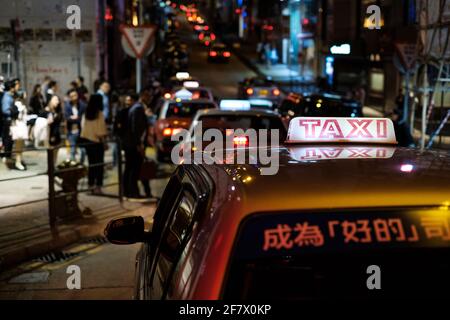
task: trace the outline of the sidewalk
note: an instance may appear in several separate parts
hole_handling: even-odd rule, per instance
[[[126,215],[143,215],[148,216],[153,214],[155,207],[155,203],[147,204],[126,203],[122,206],[118,199],[80,194],[80,207],[89,207],[94,214],[67,221],[58,220],[56,227],[52,229],[49,225],[47,201],[34,204],[16,207],[14,211],[14,216],[7,214],[0,215],[0,272],[29,259],[38,257],[54,250],[58,250],[79,240],[102,235],[106,224],[113,218]],[[105,188],[105,193],[117,194],[117,187]]]

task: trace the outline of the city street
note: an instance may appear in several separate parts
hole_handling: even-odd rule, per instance
[[[312,301],[388,301],[399,299],[450,299],[450,46],[450,1],[244,0],[82,0],[76,1],[0,0],[0,243],[0,300],[63,300],[164,300],[160,307],[183,317],[216,319],[222,309],[196,305],[206,301],[235,302],[225,314],[236,320],[248,313],[249,320],[276,314],[277,301],[287,302],[298,309]],[[148,304],[150,318],[159,318]],[[110,311],[120,309],[115,301]],[[260,305],[251,301],[268,301]]]
[[[134,286],[134,259],[139,246],[115,246],[105,243],[94,245],[79,244],[65,248],[61,252],[81,252],[74,257],[61,262],[45,263],[30,261],[4,274],[0,274],[0,299],[89,299],[101,297],[103,299],[131,299]],[[208,86],[218,98],[236,98],[237,92],[237,83],[246,77],[254,76],[253,72],[246,67],[237,57],[233,57],[228,64],[214,64],[207,61],[207,49],[198,43],[196,36],[184,19],[180,19],[182,23],[181,37],[188,45],[190,49],[190,60],[189,71],[191,75],[208,84]],[[47,176],[43,176],[0,184],[0,191],[2,195],[2,204],[10,205],[24,201],[30,201],[46,197],[48,190]],[[46,152],[32,151],[29,156],[30,160],[29,164],[30,168],[26,173],[18,173],[14,171],[6,171],[2,178],[25,176],[46,172]],[[82,273],[82,290],[67,290],[66,283],[67,278],[66,267],[72,264],[80,266]],[[19,215],[29,219],[36,215],[37,210],[32,213],[21,213],[20,207],[0,210],[0,221],[9,219],[11,215]],[[155,195],[161,196],[167,179],[152,181],[151,185]],[[117,183],[117,170],[108,170],[106,183]],[[66,158],[66,149],[62,148],[59,155],[60,162]],[[117,201],[113,199],[102,199],[102,205]],[[105,160],[109,163],[112,159],[111,147]],[[25,191],[21,193],[15,192],[16,188],[20,188]],[[171,168],[164,165],[165,172],[170,172]],[[80,188],[86,187],[85,180],[81,182]],[[25,277],[29,275],[30,279],[21,280],[20,276]],[[97,204],[93,203],[94,208],[102,208]],[[149,149],[149,158],[154,155]],[[94,201],[88,197],[87,203]],[[11,278],[13,273],[15,277]]]

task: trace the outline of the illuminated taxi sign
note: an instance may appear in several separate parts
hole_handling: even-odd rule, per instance
[[[385,248],[409,248],[413,247],[432,248],[450,247],[450,210],[437,208],[422,210],[405,210],[352,211],[351,215],[347,212],[283,213],[256,215],[243,224],[240,236],[237,255],[246,258],[292,254],[292,255],[315,252],[322,250],[342,251],[359,249],[363,250]]]
[[[187,88],[199,88],[199,82],[195,81],[185,81],[183,84],[184,87]]]
[[[220,109],[223,110],[240,111],[245,110],[249,110],[251,109],[251,105],[249,101],[247,100],[221,100],[220,105]]]
[[[288,134],[286,143],[365,143],[388,144],[397,144],[393,123],[390,119],[382,118],[335,118],[313,117],[297,117],[290,121]]]
[[[183,88],[175,93],[175,95],[174,95],[176,99],[188,100],[191,99],[193,94],[188,90]]]
[[[299,161],[311,161],[332,160],[355,159],[387,159],[392,157],[395,152],[395,147],[378,147],[340,146],[303,146],[299,147],[290,148],[289,151],[292,159]]]
[[[251,106],[257,107],[261,107],[272,108],[273,106],[273,105],[272,101],[264,99],[249,99]]]
[[[185,80],[190,78],[190,76],[188,72],[180,72],[176,73],[176,76],[177,80],[181,80],[179,81]]]

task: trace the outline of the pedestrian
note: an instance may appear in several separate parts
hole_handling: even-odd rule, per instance
[[[84,83],[84,79],[82,76],[78,76],[75,81],[76,81],[78,96],[79,94],[79,99],[82,101],[87,102],[88,96],[88,90]]]
[[[151,96],[149,90],[143,90],[139,96],[139,100],[130,109],[128,113],[126,136],[124,143],[125,158],[124,183],[124,193],[125,197],[133,199],[140,199],[144,198],[139,194],[138,181],[140,177],[140,171],[144,160],[145,152],[145,140],[148,126],[148,122],[146,114],[146,110],[151,100]]]
[[[44,97],[42,93],[42,87],[40,84],[36,84],[33,89],[32,95],[31,95],[29,103],[30,110],[32,114],[39,114],[43,111],[45,106],[45,102]]]
[[[74,90],[76,91],[78,88],[76,81],[71,81],[73,82],[70,82],[69,86],[70,86],[66,93],[67,97],[69,95],[69,91],[70,93],[73,89]]]
[[[69,100],[65,102],[64,115],[66,120],[67,136],[68,141],[70,145],[70,161],[76,161],[76,152],[79,141],[81,130],[81,118],[85,111],[86,107],[85,103],[79,99],[78,91],[76,89],[72,89],[69,93]],[[84,163],[85,152],[83,146],[80,149],[80,163]]]
[[[52,79],[50,76],[46,75],[41,85],[43,97],[44,99],[44,105],[46,105],[48,101],[47,100],[47,91],[49,87],[49,83],[53,80]]]
[[[27,169],[25,164],[23,160],[23,152],[25,145],[25,141],[29,139],[29,133],[27,125],[27,108],[24,102],[26,100],[26,96],[25,92],[21,92],[19,96],[15,100],[15,104],[18,113],[16,118],[12,120],[10,129],[14,147],[13,152],[15,155],[15,164],[14,168],[17,170],[24,171]],[[16,85],[16,92],[20,92],[20,83]]]
[[[410,131],[410,127],[406,122],[402,122],[403,109],[396,108],[390,113],[387,116],[392,120],[397,141],[399,147],[415,147],[414,139]]]
[[[4,150],[2,156],[4,163],[7,163],[8,167],[11,163],[13,144],[13,140],[11,134],[10,128],[11,128],[12,121],[16,119],[18,115],[18,111],[15,105],[15,101],[16,83],[13,79],[5,83],[5,91],[3,95],[1,103],[2,123],[2,141]]]
[[[47,119],[48,129],[48,138],[47,145],[54,148],[53,159],[56,164],[59,148],[62,140],[61,137],[61,125],[63,118],[63,116],[60,99],[57,95],[53,95],[49,100],[47,105],[38,117]]]
[[[271,52],[272,52],[270,43],[266,42],[264,46],[264,53],[265,57],[266,65],[268,68],[271,67]]]
[[[85,111],[82,117],[81,126],[81,137],[86,144],[85,146],[89,164],[88,175],[88,185],[93,194],[102,194],[104,167],[104,155],[107,144],[106,143],[106,138],[108,133],[102,109],[103,105],[102,96],[98,94],[94,94],[90,98]]]
[[[46,95],[46,103],[48,104],[51,98],[55,95],[56,95],[57,91],[57,86],[58,88],[57,82],[52,80],[52,81],[49,82],[48,87],[48,88],[45,93]]]
[[[112,118],[110,115],[110,110],[109,97],[108,95],[110,91],[110,85],[107,81],[103,81],[100,85],[99,89],[97,90],[97,94],[99,94],[102,98],[102,109],[103,115],[105,119],[105,122],[109,124],[112,120]]]
[[[106,81],[105,74],[105,72],[100,70],[98,79],[95,80],[93,85],[94,87],[94,92],[97,92],[100,88],[101,84]]]

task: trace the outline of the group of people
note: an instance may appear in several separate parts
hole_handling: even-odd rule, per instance
[[[70,160],[84,164],[87,157],[88,163],[88,184],[93,194],[102,193],[105,163],[105,152],[109,147],[107,138],[112,134],[116,135],[125,154],[126,163],[123,178],[124,195],[130,199],[152,198],[150,182],[140,179],[140,172],[145,156],[145,149],[148,144],[148,134],[153,114],[150,105],[154,98],[151,90],[143,90],[140,94],[130,93],[125,96],[120,106],[120,100],[113,107],[110,98],[111,85],[102,76],[94,82],[94,93],[90,94],[84,83],[82,76],[70,83],[70,90],[60,99],[58,82],[46,76],[42,83],[35,85],[29,101],[19,79],[1,81],[1,110],[0,119],[1,133],[0,156],[8,168],[23,171],[27,170],[27,165],[23,158],[23,152],[26,141],[34,142],[34,147],[53,147],[54,163],[56,164],[59,148],[67,144]],[[117,145],[113,142],[113,166],[117,165],[117,157],[121,151],[117,150]],[[142,183],[146,196],[140,196],[138,181]]]

